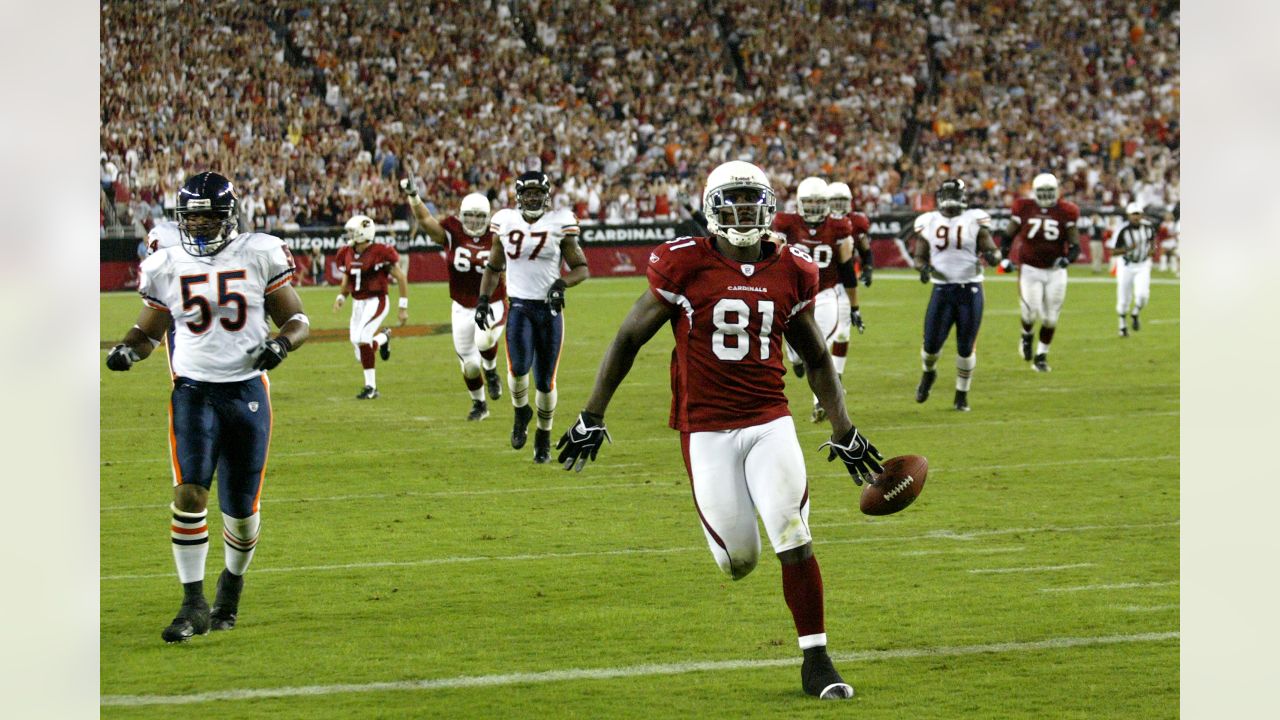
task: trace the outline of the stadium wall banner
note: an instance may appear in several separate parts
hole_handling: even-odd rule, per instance
[[[641,275],[647,269],[648,255],[654,246],[685,236],[702,234],[701,226],[689,220],[674,222],[631,223],[582,223],[581,244],[594,277]],[[268,230],[286,241],[298,264],[300,284],[312,284],[314,275],[310,271],[310,253],[316,246],[325,254],[324,282],[336,285],[341,279],[332,260],[333,255],[345,242],[341,226],[292,230]],[[408,259],[407,275],[411,282],[447,281],[447,267],[444,248],[430,239],[425,233],[406,230],[384,231],[377,241],[392,244]],[[131,232],[102,238],[100,248],[100,291],[136,289],[140,235]],[[872,214],[869,233],[876,267],[909,267],[911,262],[908,239],[916,213]],[[1117,208],[1100,210],[1083,210],[1079,225],[1082,237],[1109,235],[1124,219]],[[994,228],[1003,229],[1008,223],[1008,210],[991,211]],[[1080,262],[1088,262],[1088,245],[1085,241]]]

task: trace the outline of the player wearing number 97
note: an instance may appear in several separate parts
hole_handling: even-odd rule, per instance
[[[489,259],[482,278],[474,322],[485,331],[497,320],[492,301],[501,276],[505,270],[510,306],[507,324],[508,381],[515,413],[510,443],[515,450],[526,445],[528,425],[534,414],[528,404],[528,375],[532,372],[536,391],[537,421],[534,462],[550,463],[550,436],[557,399],[556,378],[564,332],[565,290],[586,280],[589,275],[586,259],[578,243],[580,228],[571,210],[551,210],[551,185],[546,173],[528,170],[515,180],[516,209],[503,209],[494,214],[489,227],[494,234]],[[567,264],[569,271],[562,276],[561,264]]]
[[[560,439],[560,463],[580,470],[608,437],[603,423],[607,407],[642,346],[662,327],[670,324],[676,341],[671,363],[672,406],[669,425],[681,433],[681,447],[701,525],[717,565],[736,581],[755,569],[761,549],[756,514],[762,519],[773,549],[782,564],[783,594],[794,621],[803,655],[802,684],[807,693],[830,699],[851,697],[853,692],[835,670],[826,651],[822,581],[808,529],[809,495],[805,465],[784,391],[782,356],[783,337],[796,348],[809,369],[807,381],[825,408],[833,429],[831,458],[841,457],[858,483],[880,469],[878,451],[859,434],[847,415],[839,382],[811,308],[819,287],[818,268],[805,250],[760,240],[769,233],[777,202],[764,172],[748,162],[732,161],[716,167],[707,180],[703,204],[711,237],[680,237],[653,250],[648,270],[649,289],[637,300],[602,361],[593,390],[577,423]]]
[[[260,233],[236,233],[236,199],[231,183],[219,173],[203,172],[188,179],[177,197],[181,246],[161,248],[142,262],[139,287],[144,306],[135,325],[107,357],[107,368],[121,372],[149,356],[173,321],[171,360],[173,376],[168,432],[174,487],[171,530],[172,550],[185,597],[178,614],[161,635],[166,642],[181,642],[210,630],[229,630],[235,625],[241,589],[259,535],[259,506],[273,417],[266,374],[306,341],[310,325],[290,281],[294,272],[293,258],[280,238]],[[227,566],[220,577],[212,611],[204,597],[202,581],[208,548],[207,501],[216,468]],[[280,330],[274,338],[268,334],[267,315]]]
[[[1056,176],[1043,172],[1032,180],[1034,199],[1022,198],[1015,200],[1001,250],[1007,259],[1003,265],[1019,263],[1019,288],[1022,332],[1018,352],[1038,372],[1049,372],[1047,357],[1065,298],[1068,274],[1066,269],[1080,254],[1077,223],[1080,215],[1079,208],[1073,203],[1059,199],[1059,187]],[[1040,323],[1039,342],[1033,355],[1032,348],[1033,329],[1036,322]]]
[[[486,329],[480,329],[474,321],[484,267],[488,262],[493,241],[490,229],[490,202],[483,194],[471,193],[462,198],[458,215],[437,220],[419,196],[412,179],[400,180],[401,190],[405,193],[415,217],[431,239],[445,248],[450,296],[452,300],[452,330],[455,352],[460,361],[464,382],[473,403],[467,421],[479,421],[489,416],[489,410],[484,394],[487,387],[490,399],[497,400],[501,395],[501,386],[496,369],[497,345],[505,328],[506,316],[505,289],[501,277],[490,298],[490,308],[493,314],[492,321]]]
[[[933,288],[925,316],[922,351],[923,373],[916,394],[916,402],[924,403],[937,376],[936,363],[952,327],[956,327],[957,372],[954,408],[959,411],[969,411],[968,394],[972,373],[976,365],[976,340],[981,323],[984,302],[983,277],[980,255],[993,267],[1000,259],[990,231],[991,217],[981,209],[968,209],[964,183],[957,178],[944,181],[936,195],[938,210],[921,214],[915,221],[915,266],[921,273],[921,282],[932,280]]]

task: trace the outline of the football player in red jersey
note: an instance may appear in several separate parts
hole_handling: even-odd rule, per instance
[[[452,302],[451,322],[455,351],[460,361],[464,382],[473,403],[467,421],[479,421],[489,416],[489,410],[484,395],[486,388],[490,399],[496,400],[501,397],[501,385],[496,369],[497,346],[506,324],[505,284],[500,280],[490,299],[495,320],[483,331],[473,323],[484,269],[490,256],[493,237],[489,227],[491,212],[488,198],[478,193],[470,193],[462,199],[458,215],[436,220],[419,196],[413,180],[404,178],[400,183],[415,217],[432,240],[446,248],[449,289]]]
[[[407,276],[398,265],[399,255],[394,246],[374,242],[376,232],[374,221],[366,215],[354,215],[345,225],[346,238],[349,244],[341,248],[335,256],[335,263],[344,276],[333,307],[336,313],[343,305],[348,294],[353,297],[349,336],[363,369],[364,387],[355,397],[362,400],[378,398],[375,369],[375,350],[385,362],[390,356],[390,329],[378,330],[388,311],[388,279],[393,276],[399,288],[398,322],[401,327],[408,321]]]
[[[1018,351],[1024,360],[1031,362],[1036,371],[1049,372],[1047,357],[1065,297],[1068,275],[1067,268],[1080,254],[1077,224],[1080,213],[1076,204],[1060,199],[1057,177],[1043,172],[1032,180],[1034,199],[1022,198],[1015,200],[1001,250],[1006,259],[1000,265],[1007,272],[1015,262],[1019,264],[1019,286],[1022,332]],[[1033,355],[1032,348],[1033,329],[1037,320],[1040,324],[1038,344]],[[1011,247],[1016,244],[1016,255],[1010,255]]]
[[[832,355],[837,375],[842,377],[847,357],[847,347],[851,326],[856,326],[861,334],[865,328],[860,314],[857,295],[858,278],[852,261],[855,229],[854,219],[846,214],[840,217],[829,216],[828,185],[820,178],[810,177],[803,180],[796,190],[800,213],[778,213],[771,228],[785,237],[787,244],[807,249],[819,270],[819,288],[814,305],[814,316]],[[786,345],[787,354],[797,375],[803,378],[806,367],[795,349]],[[815,394],[811,420],[818,423],[826,418],[823,408]]]
[[[579,470],[596,455],[607,436],[604,419],[608,403],[630,369],[639,350],[664,324],[672,327],[675,343],[671,366],[672,402],[670,425],[681,433],[681,446],[702,528],[718,567],[737,581],[755,568],[761,548],[756,513],[763,520],[771,544],[782,565],[783,595],[792,615],[803,654],[802,683],[805,692],[826,699],[849,699],[854,691],[837,673],[826,651],[822,581],[808,526],[809,496],[804,461],[784,392],[782,356],[783,337],[797,349],[809,368],[808,383],[821,400],[833,429],[828,460],[840,457],[859,485],[880,469],[880,453],[855,429],[846,412],[842,390],[811,307],[819,285],[818,267],[803,248],[766,242],[777,203],[764,172],[748,162],[732,161],[716,167],[707,180],[703,205],[711,237],[682,237],[658,247],[650,256],[649,289],[635,303],[602,361],[593,390],[576,423],[559,441],[561,464]]]

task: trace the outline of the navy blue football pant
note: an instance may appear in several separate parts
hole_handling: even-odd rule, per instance
[[[961,357],[967,357],[973,354],[981,322],[984,302],[982,282],[956,284],[934,284],[931,297],[925,314],[923,349],[926,354],[939,355],[953,325],[956,329],[957,354]]]
[[[511,298],[508,316],[506,338],[509,373],[516,377],[524,376],[532,370],[535,388],[540,392],[549,393],[553,389],[563,340],[563,313],[553,314],[545,301]]]
[[[265,375],[242,381],[223,383],[203,382],[181,377],[175,377],[170,406],[170,444],[176,484],[196,484],[209,490],[216,469],[219,484],[218,497],[221,511],[233,517],[244,518],[257,512],[271,434],[272,418],[268,381]]]

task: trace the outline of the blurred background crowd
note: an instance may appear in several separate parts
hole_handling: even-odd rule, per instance
[[[143,231],[173,206],[183,178],[201,169],[217,169],[235,180],[242,200],[242,229],[340,225],[351,213],[364,212],[383,223],[410,217],[395,185],[399,177],[416,177],[424,197],[447,214],[468,191],[487,193],[497,207],[511,206],[509,181],[523,169],[543,169],[556,183],[556,201],[586,219],[629,221],[686,216],[712,167],[728,159],[746,159],[764,167],[784,203],[792,204],[795,185],[808,174],[847,182],[861,212],[928,210],[940,180],[956,175],[969,183],[973,205],[1007,207],[1042,170],[1058,174],[1066,197],[1085,207],[1116,207],[1132,201],[1169,208],[1179,200],[1179,19],[1176,2],[1005,0],[814,0],[602,2],[598,0],[477,0],[466,2],[263,2],[104,2],[101,7],[101,169],[103,233]]]

